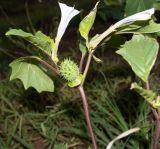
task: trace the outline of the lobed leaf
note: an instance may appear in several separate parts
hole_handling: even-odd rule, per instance
[[[39,65],[37,61],[32,58],[28,57],[24,57],[17,59],[10,63],[10,67],[12,68],[12,72],[10,78],[10,80],[16,79],[20,79],[23,83],[25,89],[29,89],[27,88],[32,87],[36,89],[39,93],[43,91],[47,91],[52,92],[54,91],[54,86],[53,81],[42,69]]]
[[[53,39],[52,39],[48,36],[47,36],[40,31],[37,31],[35,35],[34,35],[30,33],[24,32],[23,30],[19,29],[13,29],[9,30],[6,34],[8,36],[17,36],[23,38],[31,43],[37,47],[51,56],[52,51],[54,48],[54,43]]]

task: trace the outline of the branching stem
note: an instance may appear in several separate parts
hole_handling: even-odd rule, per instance
[[[76,88],[79,90],[79,91],[82,99],[84,111],[86,121],[88,129],[92,142],[94,149],[98,149],[98,146],[96,142],[96,138],[94,132],[92,128],[90,117],[88,103],[87,99],[83,86],[84,83],[89,69],[93,53],[94,53],[94,50],[89,50],[89,53],[86,65],[84,70],[83,77],[84,77],[81,84]],[[82,62],[80,64],[80,70],[82,70],[82,67],[84,59],[82,59]]]

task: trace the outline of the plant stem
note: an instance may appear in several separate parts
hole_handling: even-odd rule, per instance
[[[59,74],[59,70],[56,68],[55,68],[51,65],[45,61],[42,60],[38,58],[36,59],[42,64],[47,67],[51,70],[52,70],[53,74],[59,75],[57,74]]]
[[[83,86],[82,87],[81,85],[77,87],[80,93],[82,99],[84,111],[85,113],[86,122],[88,127],[88,131],[89,131],[92,141],[94,149],[98,149],[97,143],[96,142],[96,138],[93,131],[91,124],[90,116],[89,111],[88,105],[87,98],[85,94],[85,92]]]
[[[83,79],[81,83],[81,85],[82,87],[84,83],[88,72],[91,61],[94,50],[92,50],[91,52],[90,50],[88,57],[85,69],[83,75]]]
[[[88,56],[86,65],[84,71],[83,75],[83,79],[80,85],[77,87],[80,93],[82,99],[84,111],[85,116],[88,129],[92,142],[94,149],[98,149],[98,146],[96,142],[96,138],[92,128],[91,123],[88,104],[87,98],[85,94],[85,92],[83,86],[88,72],[90,65],[92,57],[93,54],[95,50],[93,49],[89,49],[88,39],[87,41],[87,45],[89,53]],[[80,71],[82,72],[85,55],[84,54],[84,58],[82,54],[82,56],[80,64]]]
[[[34,34],[36,33],[35,29],[30,16],[29,11],[28,5],[28,1],[27,0],[25,4],[26,14],[27,18],[31,29]]]
[[[16,57],[8,52],[7,51],[6,49],[0,48],[0,52],[2,52],[8,56],[13,59],[17,58]]]
[[[152,142],[152,149],[159,149],[158,144],[159,144],[160,134],[160,112],[158,112],[154,109],[152,109],[152,111],[154,115],[156,124],[155,127],[155,132]]]
[[[86,54],[82,54],[79,67],[80,68],[80,72],[82,72],[83,71],[83,67],[84,61]]]
[[[117,26],[111,25],[107,30],[98,36],[95,40],[91,41],[90,40],[90,44],[94,50],[106,37],[115,31],[116,27]]]
[[[155,133],[153,137],[152,144],[152,149],[159,149],[158,144],[159,144],[160,134],[160,111],[159,113],[156,109],[152,108],[152,112],[154,116],[155,120],[155,124],[156,122],[155,127]],[[148,80],[146,84],[146,89],[149,90],[150,90],[150,86]]]

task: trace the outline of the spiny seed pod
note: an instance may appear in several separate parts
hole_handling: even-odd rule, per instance
[[[69,59],[65,59],[60,65],[60,72],[63,77],[68,81],[70,82],[71,81],[75,80],[79,75],[80,74],[79,69],[76,63],[73,61]]]

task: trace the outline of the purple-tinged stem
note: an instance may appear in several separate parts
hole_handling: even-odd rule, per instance
[[[83,88],[84,87],[80,85],[80,86],[77,87],[80,93],[82,99],[84,111],[85,116],[88,129],[92,142],[94,149],[98,149],[98,146],[96,142],[96,138],[93,131],[91,124],[90,116],[89,111],[88,105],[87,98],[85,94],[85,92]]]

